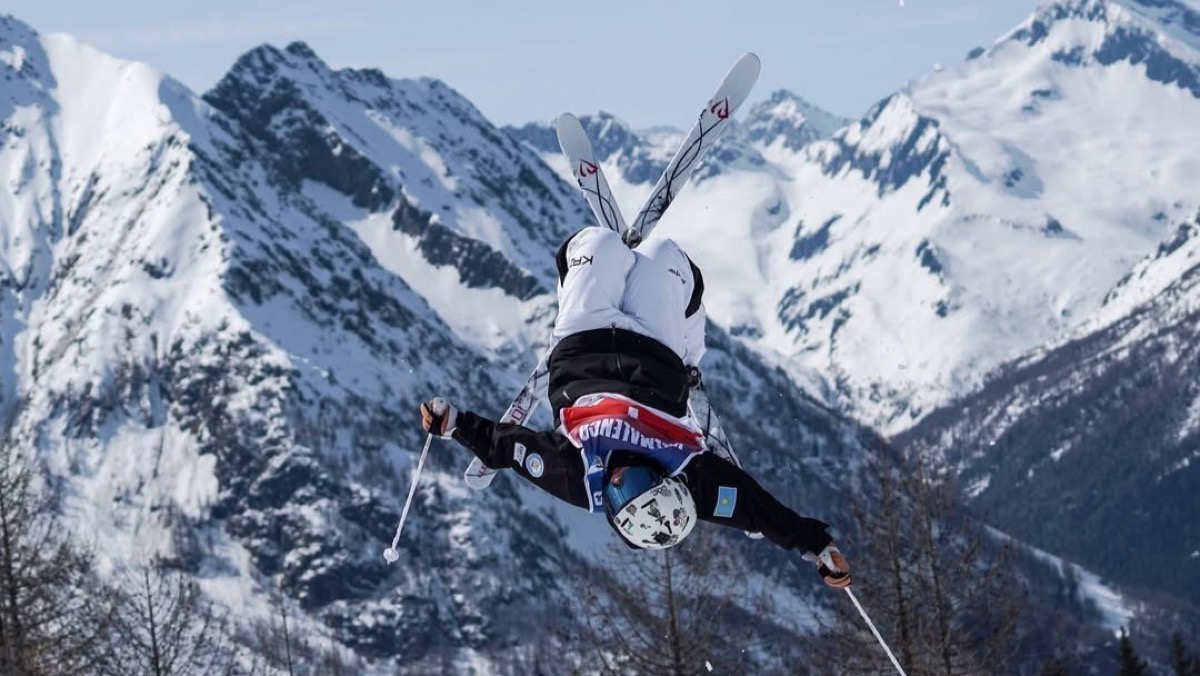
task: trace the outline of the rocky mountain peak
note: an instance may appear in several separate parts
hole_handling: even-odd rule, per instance
[[[781,89],[774,92],[768,99],[753,106],[747,111],[742,127],[745,137],[751,142],[765,147],[778,143],[790,150],[797,150],[815,140],[829,138],[834,132],[848,124],[849,120],[823,110],[790,91]]]
[[[324,186],[349,199],[352,207],[376,214],[394,213],[393,228],[419,240],[426,260],[457,267],[462,278],[479,285],[495,284],[517,298],[527,299],[545,289],[553,269],[541,250],[561,240],[580,219],[581,209],[568,190],[542,162],[493,125],[461,95],[435,78],[391,79],[376,69],[330,69],[305,43],[292,43],[282,50],[269,46],[259,47],[243,56],[204,99],[237,121],[271,155],[274,180],[312,195],[316,206],[325,200],[318,195]]]
[[[992,49],[1000,49],[1008,42],[1021,43],[1037,53],[1046,53],[1054,62],[1077,67],[1092,65],[1108,66],[1118,63],[1125,63],[1143,71],[1151,81],[1178,86],[1200,99],[1200,11],[1188,4],[1172,0],[1064,0],[1043,7]]]

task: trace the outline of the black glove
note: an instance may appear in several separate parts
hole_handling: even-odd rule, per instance
[[[826,584],[836,588],[847,588],[851,585],[850,568],[847,560],[834,543],[829,543],[817,556],[815,560],[819,573]]]
[[[420,408],[422,419],[422,428],[427,432],[443,438],[450,438],[456,427],[457,410],[444,399],[440,398],[435,398],[429,401],[421,403]]]

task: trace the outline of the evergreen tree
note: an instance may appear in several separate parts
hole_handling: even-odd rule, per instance
[[[1170,640],[1170,656],[1174,676],[1200,676],[1200,658],[1186,648],[1180,633],[1174,632]]]
[[[850,500],[856,529],[844,543],[856,573],[855,582],[871,600],[871,611],[900,663],[909,673],[942,676],[982,676],[1000,673],[1017,673],[1022,638],[1018,631],[1027,606],[1022,586],[1011,570],[1012,544],[990,538],[982,523],[965,511],[951,476],[929,458],[906,458],[887,445],[880,445],[869,461],[862,490]],[[829,662],[839,665],[839,673],[871,675],[890,672],[890,664],[851,606],[836,603],[832,628],[815,639],[812,649]]]
[[[1126,630],[1122,628],[1119,640],[1119,655],[1120,667],[1119,676],[1144,676],[1147,672],[1147,664],[1137,654]]]

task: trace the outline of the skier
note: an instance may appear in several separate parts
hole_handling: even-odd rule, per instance
[[[500,424],[436,398],[421,404],[422,426],[427,432],[463,443],[489,468],[509,468],[564,502],[595,512],[603,511],[614,530],[633,548],[658,549],[674,546],[690,533],[698,519],[760,534],[785,549],[800,549],[830,587],[850,586],[849,565],[820,520],[802,517],[776,500],[739,466],[705,449],[699,430],[686,418],[689,385],[704,350],[703,278],[684,251],[671,239],[654,239],[630,250],[614,230],[588,226],[568,239],[557,252],[559,312],[552,335],[557,342],[549,359],[549,397],[559,428],[541,433],[517,424]]]

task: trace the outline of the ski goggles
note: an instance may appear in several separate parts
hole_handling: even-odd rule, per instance
[[[604,489],[604,505],[606,513],[611,520],[617,514],[632,500],[652,489],[662,482],[663,476],[661,472],[651,467],[645,466],[631,466],[612,469]]]

